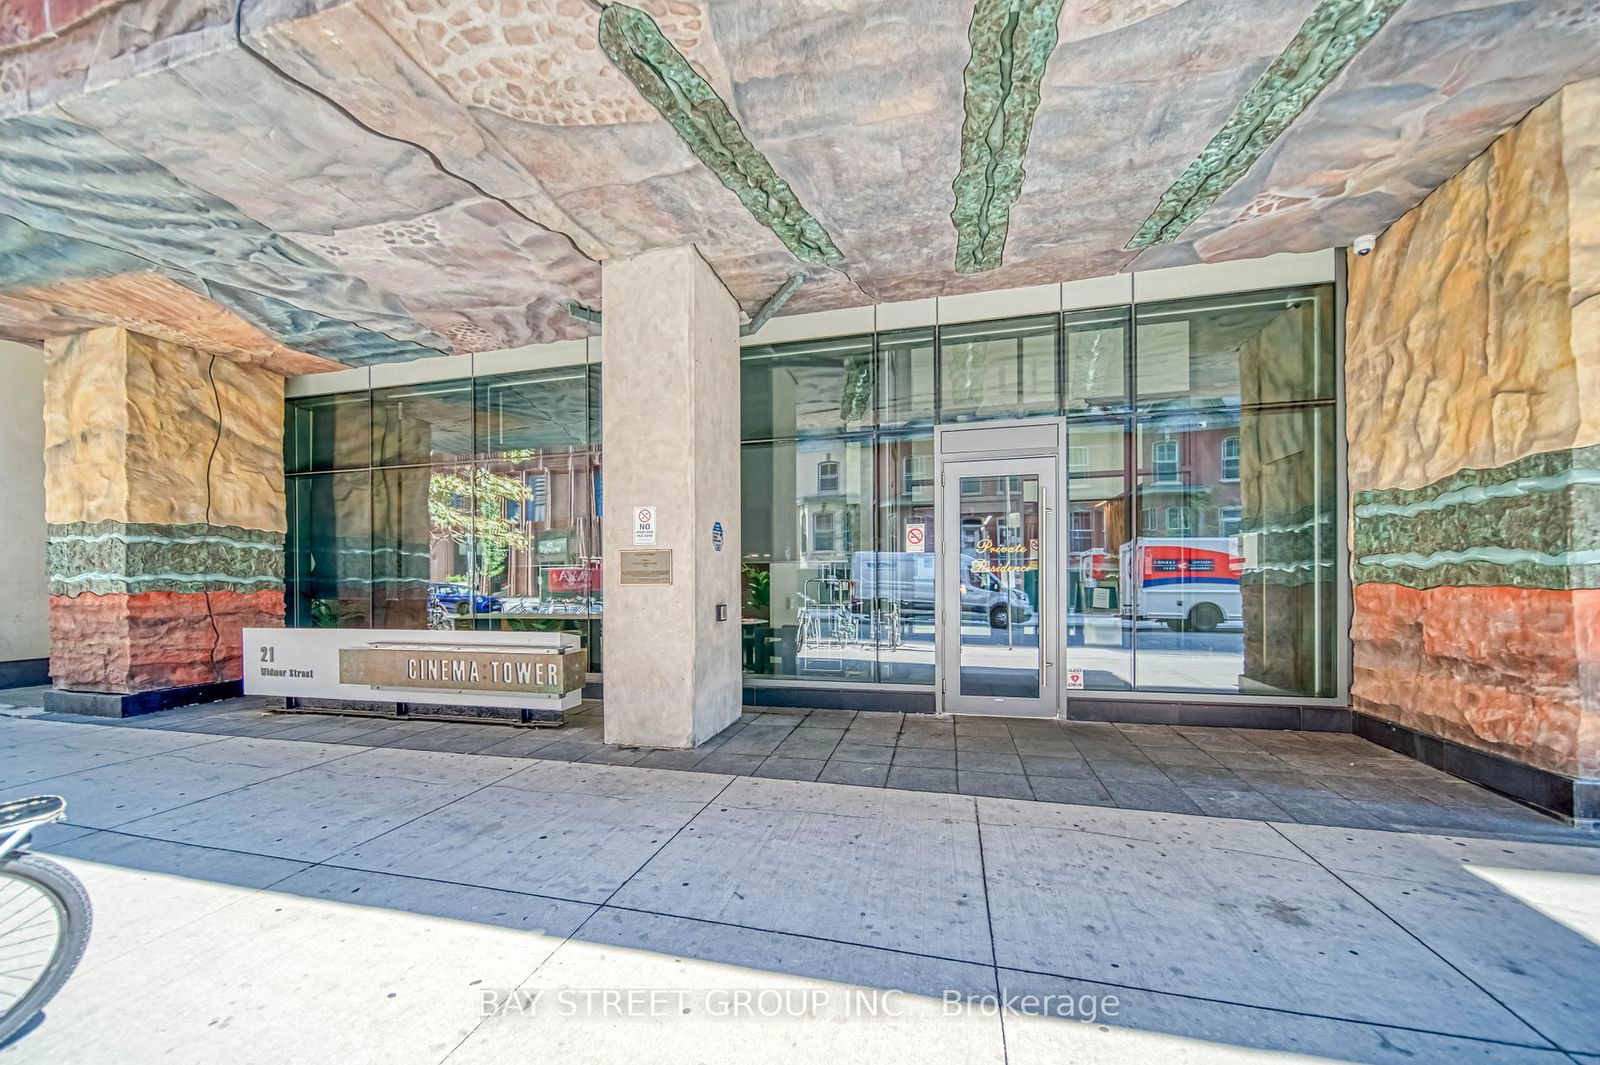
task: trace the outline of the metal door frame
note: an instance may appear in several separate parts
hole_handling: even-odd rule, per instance
[[[1030,419],[1022,422],[980,426],[963,425],[942,429],[935,439],[939,489],[934,513],[937,536],[936,584],[938,591],[935,644],[937,711],[942,714],[955,714],[1055,718],[1061,713],[1057,666],[1063,630],[1060,608],[1064,574],[1058,558],[1059,531],[1060,419]],[[1036,699],[961,695],[959,691],[960,636],[959,580],[953,570],[959,563],[959,478],[976,473],[997,476],[1024,474],[1040,478],[1040,558],[1043,569],[1040,580],[1040,696]],[[975,451],[965,447],[949,455],[941,445],[946,432],[994,430],[992,438],[999,446],[993,452]],[[1015,440],[1007,430],[1020,427],[1030,430],[1033,441]],[[1048,429],[1053,441],[1039,440],[1040,432]],[[1007,442],[1026,445],[1006,448]]]

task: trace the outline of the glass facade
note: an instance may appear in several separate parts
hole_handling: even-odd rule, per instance
[[[581,633],[590,649],[591,669],[599,669],[603,479],[600,460],[600,369],[582,362],[572,366],[377,388],[369,391],[290,399],[286,405],[286,461],[290,526],[287,583],[288,624],[299,626],[566,630]]]
[[[1050,525],[1052,554],[1002,592],[975,584],[960,610],[981,658],[1019,649],[1059,664],[1085,692],[1157,692],[1337,698],[1341,478],[1335,393],[1338,372],[1332,284],[743,348],[741,360],[743,669],[753,679],[930,686],[935,679],[939,475],[935,438],[942,428],[1049,417],[1066,425],[1051,493],[1061,514],[1042,513],[1028,484],[975,476],[953,509],[991,514],[996,529]],[[291,625],[576,629],[600,668],[602,490],[599,365],[587,363],[289,400],[286,413],[286,468],[290,479],[289,620]],[[964,557],[979,548],[959,521],[948,526]]]
[[[937,525],[935,431],[942,425],[1060,415],[1066,422],[1060,545],[1064,669],[1080,677],[1083,690],[1333,697],[1336,693],[1338,496],[1333,288],[1321,285],[744,349],[744,669],[758,677],[928,685],[934,681]],[[1023,635],[996,623],[1009,648]]]

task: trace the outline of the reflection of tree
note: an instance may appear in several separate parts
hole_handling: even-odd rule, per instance
[[[479,467],[433,471],[429,485],[428,504],[432,541],[474,546],[478,557],[480,575],[489,578],[503,576],[510,550],[531,551],[532,537],[520,519],[527,500],[528,489],[523,479]],[[505,459],[515,462],[533,455],[532,451],[509,453]],[[516,521],[507,517],[507,502],[515,504]]]

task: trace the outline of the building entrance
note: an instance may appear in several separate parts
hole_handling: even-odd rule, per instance
[[[990,427],[943,430],[939,433],[940,483],[937,512],[939,602],[936,621],[941,712],[1050,717],[1058,712],[1056,665],[1059,645],[1060,583],[1056,496],[1058,476],[1060,422],[1050,421]]]

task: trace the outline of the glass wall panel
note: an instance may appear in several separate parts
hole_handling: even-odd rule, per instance
[[[480,542],[475,534],[472,469],[470,465],[435,467],[406,467],[374,470],[372,492],[373,627],[407,629],[456,627],[458,618],[467,618],[485,602],[474,558]]]
[[[945,327],[940,330],[939,414],[942,421],[1015,418],[1033,415],[1058,413],[1057,364],[1058,315]]]
[[[872,680],[876,663],[871,611],[873,594],[872,453],[867,437],[831,437],[745,444],[743,448],[743,493],[744,597],[743,610],[744,666],[747,673],[769,676]]]
[[[602,592],[600,427],[599,366],[574,365],[476,380],[477,449],[481,460],[476,468],[477,550],[485,600],[477,604],[477,627],[502,630],[571,631],[583,635],[590,654],[590,670],[598,671]]]
[[[1140,689],[1326,697],[1333,694],[1336,530],[1333,526],[1336,485],[1333,408],[1326,405],[1285,410],[1191,411],[1142,420],[1138,428],[1140,533],[1125,568],[1136,576],[1136,680]]]
[[[372,392],[373,414],[373,465],[384,466],[453,462],[471,457],[473,387],[470,378],[376,389]]]
[[[1068,413],[1098,412],[1119,413],[1128,409],[1129,401],[1127,383],[1132,351],[1131,344],[1130,311],[1127,306],[1103,309],[1071,312],[1064,315],[1063,337],[1065,349],[1066,383],[1065,406]]]
[[[1136,309],[1135,355],[1137,403],[1141,410],[1224,404],[1282,403],[1333,399],[1336,364],[1332,341],[1332,286],[1322,286],[1139,305]]]
[[[878,359],[879,425],[890,427],[933,423],[936,415],[935,356],[936,345],[933,328],[886,332],[878,337]]]
[[[1082,670],[1086,690],[1127,690],[1133,686],[1133,622],[1124,561],[1130,555],[1135,525],[1133,484],[1126,469],[1133,445],[1128,419],[1094,420],[1073,418],[1068,421],[1067,504],[1063,534],[1067,563],[1066,671]]]
[[[288,624],[299,627],[371,627],[371,511],[370,472],[364,471],[307,475],[288,480],[290,510]]]
[[[742,436],[743,440],[778,439],[816,433],[832,433],[871,426],[874,418],[873,343],[871,336],[744,349],[741,356],[741,384]]]
[[[372,462],[370,393],[363,391],[286,400],[285,445],[286,472],[291,474],[305,472],[365,468]]]
[[[934,518],[936,483],[933,434],[931,430],[880,435],[876,443],[877,550],[868,565],[871,574],[862,574],[858,584],[876,637],[879,681],[887,683],[932,684],[934,679],[937,527]]]
[[[580,365],[476,379],[475,384],[477,455],[488,458],[522,458],[526,452],[589,448],[600,430],[598,416],[592,418],[590,368]]]

